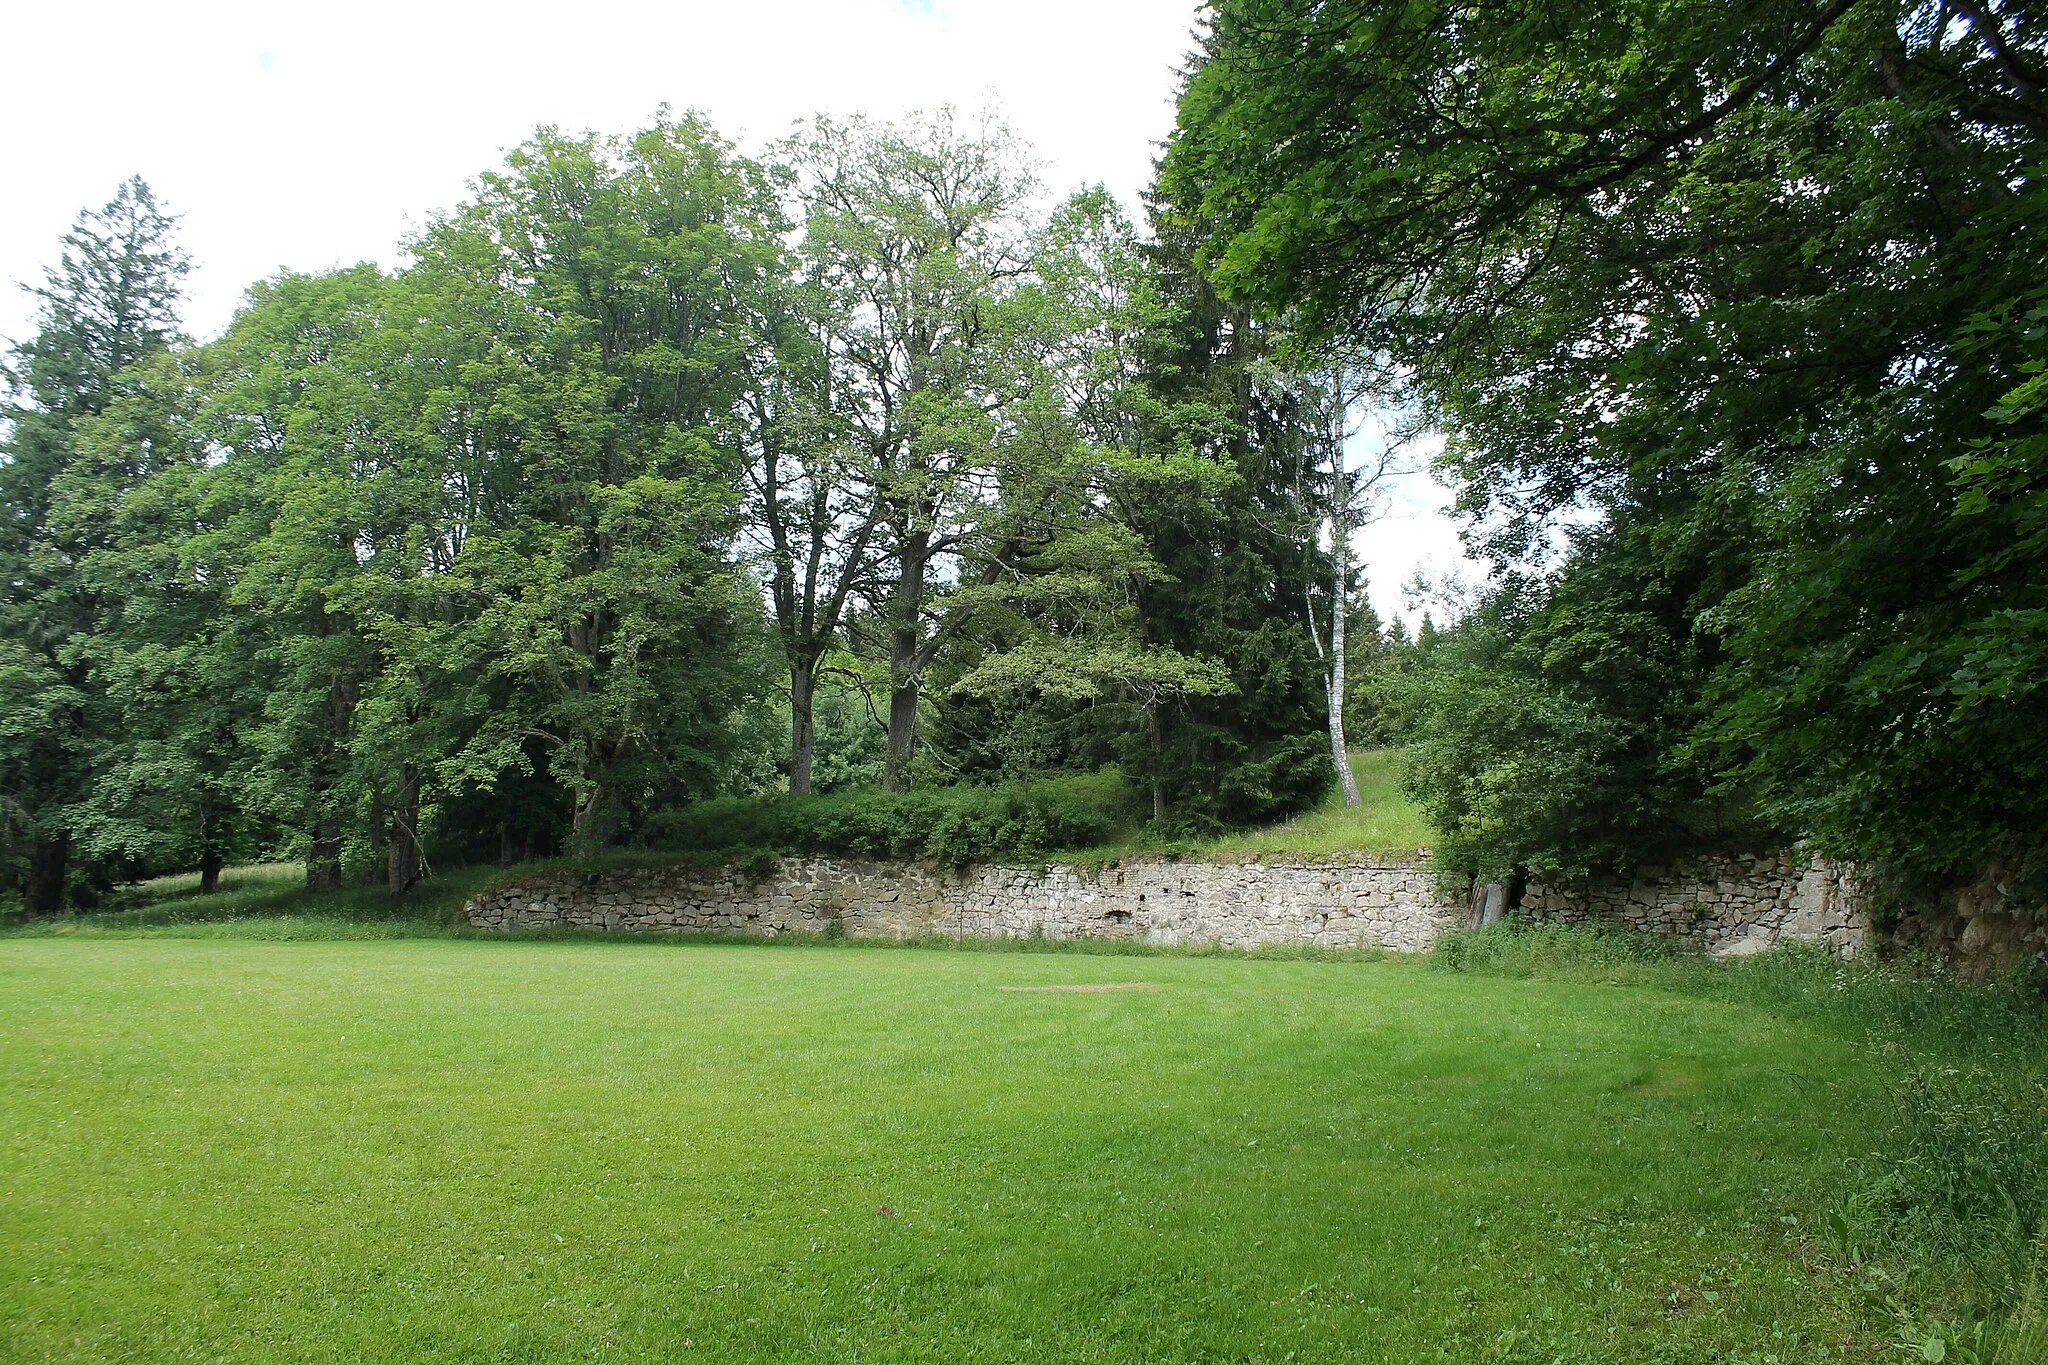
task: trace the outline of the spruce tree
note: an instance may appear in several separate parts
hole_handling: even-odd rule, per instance
[[[62,241],[58,262],[34,291],[43,306],[37,334],[13,350],[6,372],[9,392],[4,441],[0,441],[0,815],[9,874],[21,884],[27,914],[62,910],[72,867],[68,811],[90,775],[82,719],[94,681],[74,642],[91,631],[100,604],[79,573],[91,527],[56,528],[52,512],[61,480],[75,456],[79,426],[103,414],[121,391],[122,374],[137,362],[169,347],[176,335],[175,307],[187,260],[173,240],[174,223],[139,176],[123,184],[103,209],[83,211]]]

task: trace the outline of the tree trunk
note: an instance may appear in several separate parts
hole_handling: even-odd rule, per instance
[[[419,880],[420,864],[417,830],[420,803],[418,770],[410,764],[402,768],[398,789],[393,803],[387,853],[387,886],[393,896],[404,894]]]
[[[1344,709],[1346,685],[1346,629],[1347,603],[1344,594],[1348,555],[1339,553],[1334,556],[1337,565],[1333,585],[1333,612],[1328,690],[1328,724],[1333,761],[1339,776],[1346,807],[1356,807],[1362,803],[1355,774],[1350,764],[1344,726]]]
[[[70,846],[68,830],[37,838],[32,846],[24,889],[23,908],[26,917],[60,913],[65,908]]]
[[[1328,680],[1328,724],[1333,761],[1338,774],[1346,807],[1353,808],[1362,803],[1356,779],[1350,763],[1344,727],[1349,571],[1352,487],[1344,456],[1340,379],[1337,390],[1339,397],[1339,414],[1332,452],[1334,480],[1331,532],[1332,581],[1330,594],[1332,615]]]
[[[815,678],[818,661],[815,655],[795,657],[791,663],[791,762],[788,786],[789,793],[794,796],[809,795],[812,790],[815,738],[814,723]]]
[[[574,854],[587,857],[597,855],[610,846],[617,828],[617,810],[612,790],[604,784],[590,787],[579,803],[572,817],[571,836]]]
[[[200,894],[212,894],[218,890],[220,875],[224,863],[219,814],[209,805],[202,805],[199,812],[201,845],[200,866]]]
[[[306,887],[313,892],[340,891],[343,882],[342,853],[342,833],[338,816],[323,809],[316,818],[306,862]]]
[[[331,806],[340,762],[339,756],[352,722],[358,692],[354,684],[338,677],[333,682],[323,708],[327,725],[327,747],[316,761],[312,776],[313,824],[306,863],[306,886],[312,892],[339,891],[343,884],[344,871],[341,860],[343,833],[340,812]]]
[[[1162,769],[1164,744],[1163,725],[1157,701],[1146,706],[1148,738],[1154,769],[1151,783],[1152,817],[1155,822],[1163,822],[1166,812],[1166,795]]]
[[[904,792],[910,790],[910,768],[917,746],[917,719],[920,691],[918,678],[911,673],[891,688],[888,737],[884,782],[885,791]]]
[[[917,747],[918,706],[921,689],[921,666],[918,658],[925,569],[925,541],[920,535],[902,551],[890,641],[891,688],[884,789],[900,793],[910,789],[910,769]]]

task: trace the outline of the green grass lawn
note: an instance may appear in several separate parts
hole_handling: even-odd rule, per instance
[[[1461,975],[1412,964],[687,944],[437,940],[275,943],[167,938],[9,937],[0,943],[0,1350],[10,1360],[938,1361],[1804,1361],[1897,1358],[1848,1278],[1818,1265],[1807,1238],[1846,1155],[1865,1150],[1882,1107],[1879,1053],[1825,1019],[1651,986]],[[1136,982],[1133,991],[1014,989]]]

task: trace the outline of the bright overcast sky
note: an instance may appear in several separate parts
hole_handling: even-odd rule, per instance
[[[1176,68],[1191,45],[1195,0],[673,0],[660,4],[283,4],[17,3],[0,16],[0,126],[14,130],[0,156],[9,196],[0,218],[0,282],[35,282],[79,208],[104,202],[121,178],[140,172],[182,224],[182,240],[193,258],[185,326],[196,337],[218,333],[249,283],[282,268],[312,271],[369,259],[396,265],[404,236],[540,123],[621,133],[643,124],[659,104],[704,110],[726,135],[755,150],[811,113],[890,115],[943,103],[1000,109],[1037,150],[1042,178],[1054,193],[1101,181],[1133,207],[1171,122]],[[1437,574],[1461,562],[1440,489],[1418,477],[1396,489],[1394,512],[1360,539],[1373,599],[1383,616],[1402,607],[1400,586],[1420,565]],[[33,300],[11,287],[0,300],[0,336],[18,339],[33,327]]]

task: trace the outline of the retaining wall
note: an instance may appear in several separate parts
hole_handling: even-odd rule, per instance
[[[1888,928],[1887,939],[1899,948],[1930,953],[1946,961],[1965,977],[1986,978],[2017,970],[2048,968],[2048,909],[2041,904],[2037,892],[2029,893],[2017,884],[2010,866],[1991,862],[1969,881],[1902,912]]]
[[[677,867],[546,874],[481,895],[465,908],[471,925],[487,928],[577,927],[642,932],[723,930],[743,933],[828,932],[835,923],[849,936],[910,937],[926,936],[1132,939],[1155,944],[1216,944],[1238,948],[1282,944],[1422,951],[1462,915],[1462,904],[1437,896],[1434,874],[1414,863],[1142,860],[1099,869],[1060,864],[1041,867],[978,865],[956,870],[929,864],[795,856],[760,877],[732,868]]]
[[[1193,861],[1137,860],[1106,867],[978,865],[956,870],[918,863],[798,856],[781,860],[766,872],[690,866],[545,873],[480,895],[465,908],[470,924],[488,929],[577,928],[638,932],[722,931],[763,935],[841,931],[850,936],[1124,939],[1167,945],[1374,947],[1406,952],[1425,951],[1443,931],[1497,916],[1502,897],[1444,897],[1435,874],[1416,862],[1248,858]],[[1787,937],[1825,940],[1846,956],[1861,948],[1865,934],[1860,902],[1839,872],[1786,855],[1702,861],[1679,869],[1648,869],[1631,882],[1529,887],[1521,911],[1535,919],[1619,925],[1673,935],[1709,952],[1747,952]]]
[[[1531,882],[1520,902],[1519,913],[1535,921],[1616,927],[1668,936],[1715,956],[1735,956],[1766,949],[1782,939],[1823,941],[1842,957],[1852,957],[1866,946],[1870,930],[1867,903],[1848,871],[1840,865],[1802,855],[1797,849],[1769,853],[1707,856],[1672,865],[1643,867],[1631,878],[1606,878],[1566,883]]]

